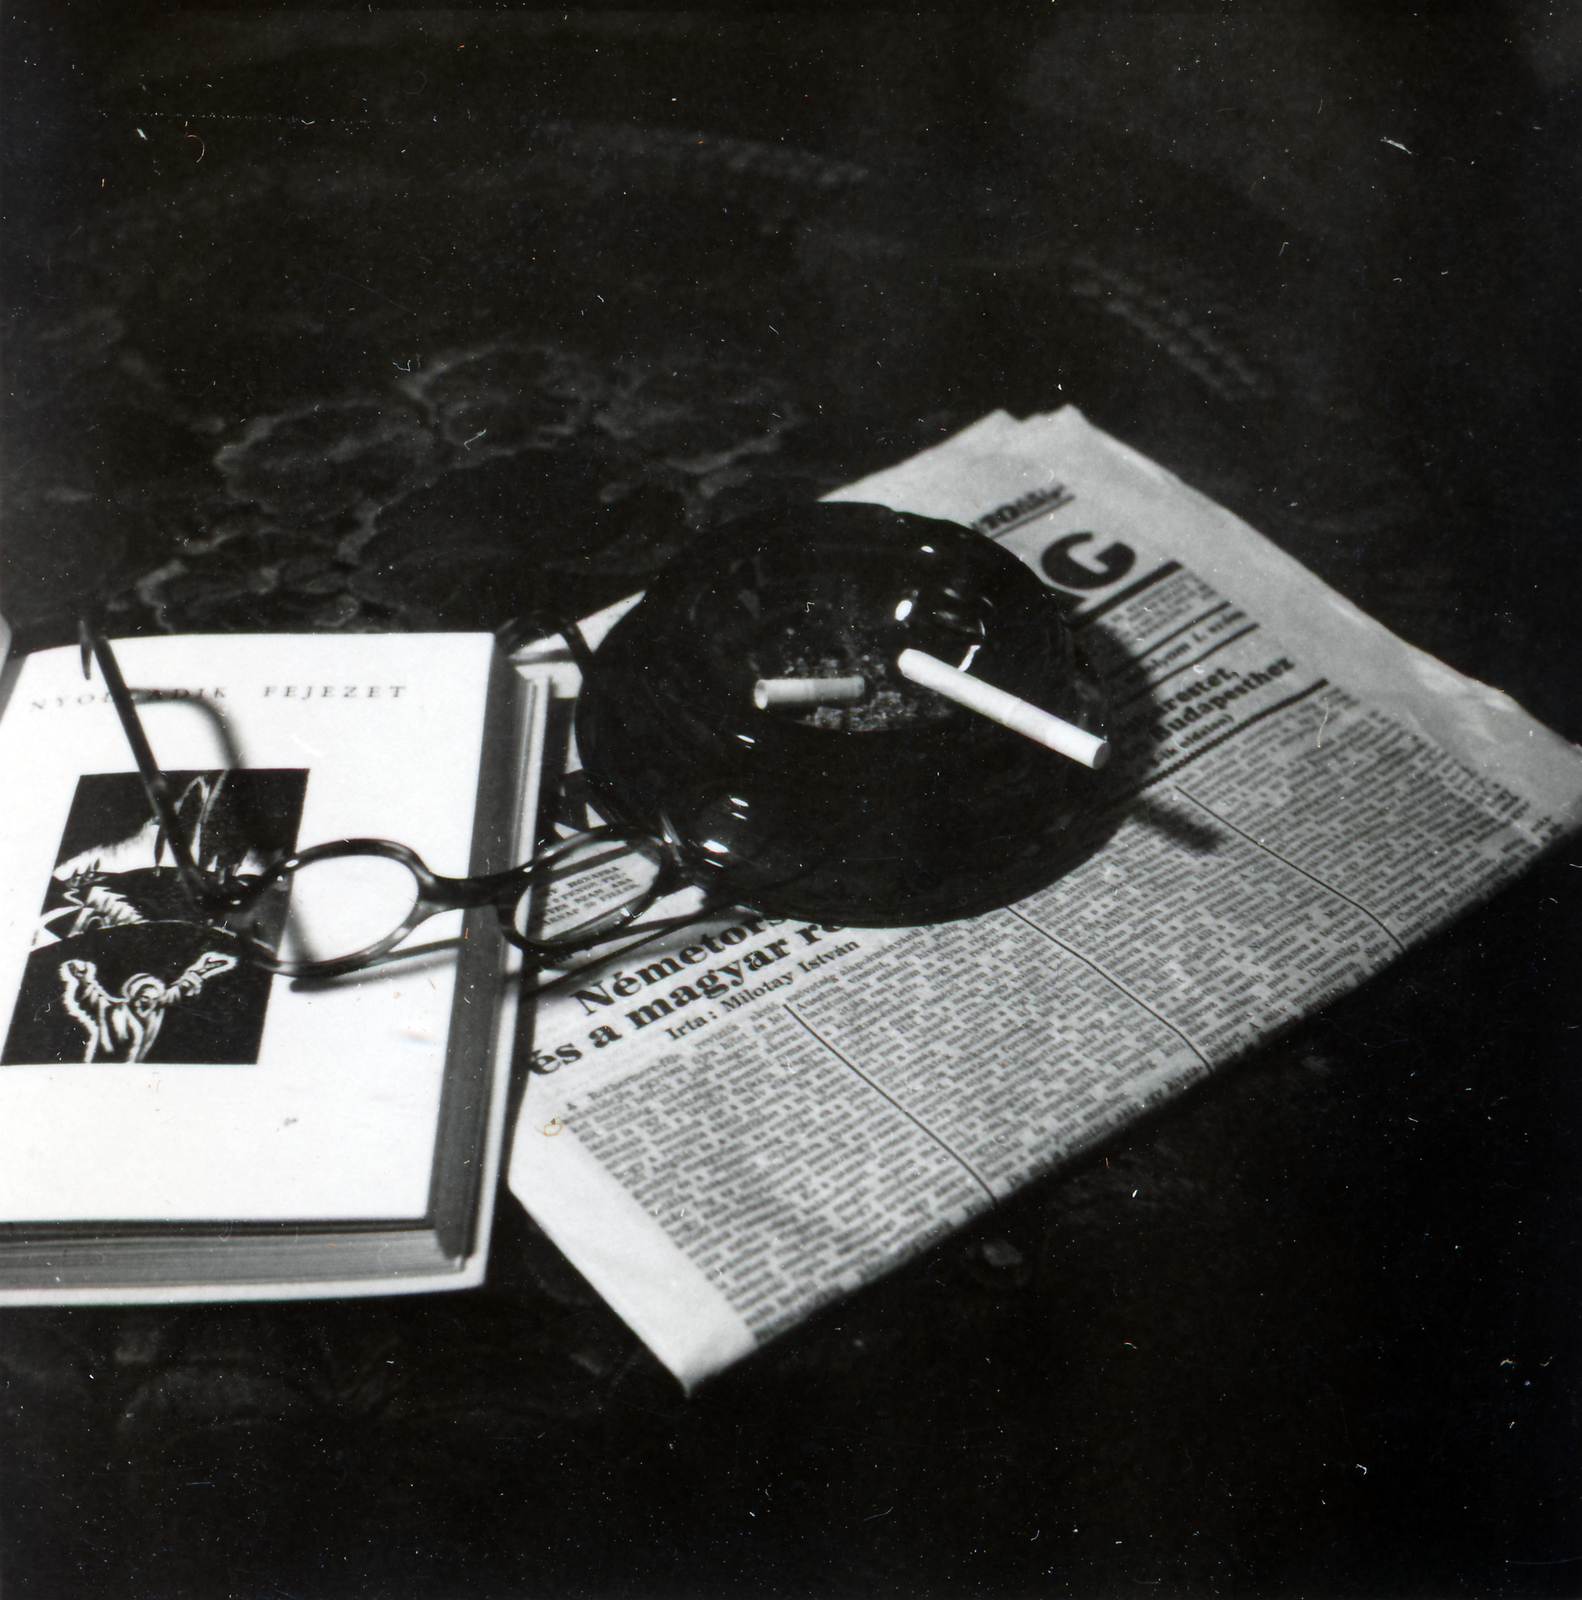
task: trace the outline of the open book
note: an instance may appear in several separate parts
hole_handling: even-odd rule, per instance
[[[493,911],[452,912],[428,922],[399,958],[340,981],[273,976],[193,920],[101,676],[85,681],[78,650],[46,651],[8,668],[0,743],[0,1159],[0,1296],[13,1302],[274,1297],[459,1287],[482,1279],[504,1114],[506,1058],[495,1044],[514,996]],[[413,847],[433,871],[454,877],[512,865],[522,785],[536,773],[543,696],[512,673],[488,635],[328,636],[163,637],[120,642],[115,652],[131,685],[161,691],[140,713],[198,864],[251,874],[278,853],[351,836],[389,838]]]
[[[1133,776],[1107,845],[1053,885],[1019,904],[969,921],[900,931],[844,929],[736,914],[593,963],[539,998],[533,1076],[517,1124],[509,1184],[574,1263],[686,1385],[694,1384],[935,1241],[1307,1012],[1342,994],[1519,872],[1582,817],[1582,754],[1496,692],[1464,678],[1389,634],[1242,522],[1068,410],[1019,422],[997,413],[924,455],[834,495],[966,523],[999,540],[1067,596],[1074,624],[1107,667],[1113,739]],[[545,678],[573,694],[575,672],[556,664]]]

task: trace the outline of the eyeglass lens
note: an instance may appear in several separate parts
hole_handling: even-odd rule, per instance
[[[518,934],[538,944],[569,944],[596,936],[616,926],[648,903],[656,888],[665,860],[660,847],[648,841],[594,837],[574,843],[539,873],[515,907],[514,925]]]
[[[374,947],[401,928],[418,905],[420,886],[413,872],[402,862],[375,854],[352,854],[313,861],[298,868],[287,879],[290,901],[278,952],[281,960],[294,966],[340,961]]]

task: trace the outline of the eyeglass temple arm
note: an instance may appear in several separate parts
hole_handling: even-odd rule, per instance
[[[178,818],[170,786],[153,755],[130,692],[108,642],[84,620],[79,624],[84,676],[90,679],[89,655],[97,661],[136,762],[147,798],[163,831],[180,877],[188,889],[209,906],[228,904],[228,897],[218,890],[194,860]]]

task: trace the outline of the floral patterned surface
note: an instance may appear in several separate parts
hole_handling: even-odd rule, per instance
[[[70,294],[14,323],[8,608],[29,642],[68,638],[76,609],[91,595],[124,631],[492,628],[544,602],[585,611],[627,592],[697,532],[772,498],[807,498],[930,444],[1000,404],[1022,413],[1070,401],[1258,520],[1347,591],[1428,628],[1456,597],[1452,567],[1423,561],[1419,530],[1436,507],[1405,460],[1378,441],[1345,359],[1317,373],[1286,316],[1319,292],[1310,271],[1249,296],[1237,273],[1275,238],[1267,220],[1196,175],[1151,164],[1091,131],[1054,175],[1017,160],[987,194],[918,167],[886,172],[782,145],[628,125],[546,122],[473,165],[401,165],[325,138],[266,165],[201,166],[108,209],[57,243],[53,271]],[[1111,170],[1127,181],[1128,205],[1067,241],[1024,220],[1067,203],[1076,184],[1101,191]],[[1234,216],[1238,244],[1217,257],[1178,225],[1193,203]]]

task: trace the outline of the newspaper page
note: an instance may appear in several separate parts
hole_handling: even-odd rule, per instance
[[[593,963],[538,1002],[535,1065],[518,1124],[509,1179],[513,1191],[585,1275],[688,1388],[911,1256],[1280,1028],[1356,986],[1413,943],[1508,881],[1580,819],[1582,754],[1497,692],[1464,678],[1388,633],[1245,524],[1068,409],[1019,422],[998,412],[923,455],[831,495],[958,521],[997,539],[1067,596],[1080,637],[1105,644],[1115,744],[1135,755],[1134,789],[1106,846],[1042,893],[974,920],[899,930],[849,929],[735,913]]]

